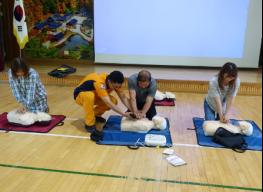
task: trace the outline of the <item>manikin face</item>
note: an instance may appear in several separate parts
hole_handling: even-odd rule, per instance
[[[146,81],[145,82],[139,81],[138,81],[138,86],[143,89],[147,88],[148,86],[149,88],[150,82]]]
[[[235,77],[228,76],[228,74],[224,74],[224,84],[227,85],[232,81],[235,80]]]
[[[21,70],[18,70],[16,73],[17,77],[22,77],[26,74]]]

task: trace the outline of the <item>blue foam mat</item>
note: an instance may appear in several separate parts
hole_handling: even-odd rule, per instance
[[[123,133],[120,126],[122,117],[118,116],[110,116],[106,123],[104,127],[104,131],[103,140],[98,142],[97,144],[108,145],[109,145],[129,146],[134,145],[138,140],[140,143],[144,143],[145,139],[145,135],[148,134],[164,135],[166,137],[167,143],[165,147],[170,147],[173,145],[171,136],[170,131],[169,121],[167,118],[167,127],[166,129],[161,131],[159,130],[152,130],[147,133],[124,132]],[[141,146],[143,145],[139,145],[137,146]]]
[[[198,142],[199,145],[203,146],[219,148],[226,148],[223,146],[213,142],[212,139],[212,137],[209,137],[205,136],[203,128],[203,124],[204,120],[203,118],[199,118],[195,117],[194,119],[193,117],[193,122],[196,129],[196,133]],[[261,130],[254,121],[249,121],[253,126],[253,135],[248,137],[245,136],[244,138],[248,145],[248,150],[261,151],[262,151],[262,132]],[[234,120],[232,121],[236,121],[238,120]]]

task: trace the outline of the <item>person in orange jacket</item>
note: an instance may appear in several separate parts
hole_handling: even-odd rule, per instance
[[[103,136],[102,131],[102,126],[96,126],[96,123],[104,123],[107,121],[101,117],[105,112],[111,109],[116,112],[122,116],[130,117],[130,112],[123,112],[117,105],[117,99],[108,93],[115,91],[124,105],[129,109],[130,109],[129,99],[125,94],[121,88],[124,82],[124,78],[123,74],[119,71],[114,71],[109,74],[103,73],[99,74],[95,73],[89,74],[85,77],[74,91],[74,98],[77,104],[81,105],[84,109],[85,113],[85,127],[88,132],[91,132],[91,138],[93,141],[97,141],[101,140]]]

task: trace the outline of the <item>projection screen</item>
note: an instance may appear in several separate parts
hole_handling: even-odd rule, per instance
[[[94,25],[95,63],[102,63],[133,64],[147,65],[188,66],[220,67],[224,63],[229,61],[234,62],[240,67],[247,68],[257,68],[258,66],[262,35],[262,0],[166,0],[162,1],[158,0],[94,0]]]

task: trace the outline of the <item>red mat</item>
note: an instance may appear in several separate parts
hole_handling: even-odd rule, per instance
[[[156,100],[155,101],[155,105],[158,106],[175,106],[175,100],[173,99],[165,99],[160,101]]]
[[[64,124],[63,122],[66,117],[63,115],[52,115],[52,119],[50,124],[46,126],[40,126],[36,124],[33,125],[28,127],[16,126],[9,124],[7,118],[7,113],[4,113],[0,115],[0,130],[10,131],[27,132],[43,133],[47,133],[54,128],[54,127],[63,125]]]

